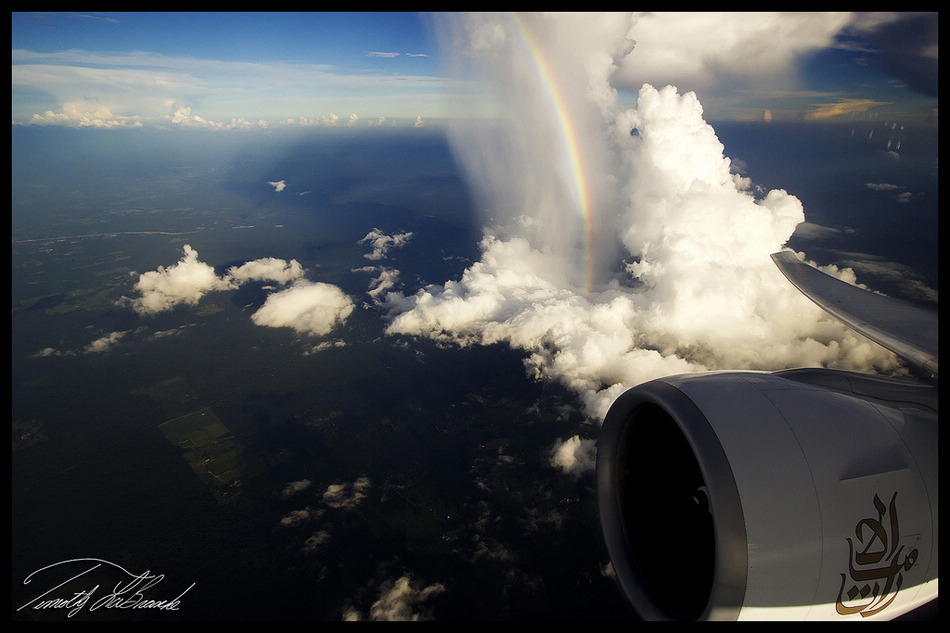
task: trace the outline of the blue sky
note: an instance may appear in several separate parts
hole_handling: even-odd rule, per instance
[[[398,71],[414,70],[405,65],[407,52],[434,55],[427,33],[418,15],[413,13],[142,13],[25,13],[13,14],[13,49],[23,48],[41,52],[52,52],[70,49],[110,52],[146,51],[163,55],[246,62],[295,62],[335,65],[346,72],[366,67],[367,53],[375,51],[400,53],[397,63],[376,69]]]
[[[450,95],[461,90],[477,94],[479,85],[443,77],[441,64],[448,52],[439,49],[430,16],[409,13],[34,13],[12,13],[12,121],[17,124],[118,127],[153,125],[204,127],[249,127],[266,125],[401,124],[452,117]],[[844,116],[887,116],[917,122],[936,119],[936,17],[896,14],[823,15],[815,14],[703,14],[641,15],[632,34],[638,45],[617,71],[616,82],[622,98],[630,98],[642,82],[669,83],[698,94],[710,119],[762,119],[820,120]]]

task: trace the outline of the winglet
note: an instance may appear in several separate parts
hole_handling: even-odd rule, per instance
[[[935,376],[938,374],[938,313],[910,305],[899,300],[862,289],[830,276],[803,262],[792,251],[782,251],[771,255],[773,260],[785,277],[813,302],[840,321],[864,336],[893,352],[908,362]]]

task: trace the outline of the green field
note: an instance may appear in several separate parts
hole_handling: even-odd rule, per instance
[[[168,440],[180,448],[186,461],[199,478],[210,488],[219,503],[230,503],[239,498],[242,470],[240,466],[240,459],[243,449],[228,429],[210,408],[204,408],[197,411],[163,423],[160,427]]]

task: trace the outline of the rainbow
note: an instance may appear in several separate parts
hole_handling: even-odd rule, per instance
[[[571,176],[570,183],[575,204],[583,221],[583,243],[585,267],[585,288],[588,293],[593,291],[595,274],[593,253],[594,221],[589,189],[577,129],[568,109],[561,89],[541,47],[535,39],[528,26],[515,14],[509,14],[520,36],[528,57],[533,63],[558,125],[564,154],[567,158]]]

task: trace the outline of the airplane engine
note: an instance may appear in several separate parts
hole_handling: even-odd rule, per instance
[[[667,377],[627,390],[609,409],[598,442],[597,469],[598,504],[605,543],[620,586],[638,614],[646,619],[677,620],[768,619],[857,620],[894,618],[937,598],[938,556],[937,410],[935,386],[845,372],[818,369],[775,372],[720,372]]]

